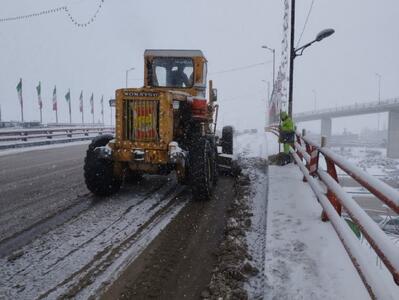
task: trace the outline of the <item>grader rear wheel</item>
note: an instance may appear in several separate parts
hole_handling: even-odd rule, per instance
[[[222,149],[222,153],[229,154],[233,154],[233,132],[234,130],[232,126],[224,126],[222,130],[222,139],[221,143]]]
[[[190,173],[191,183],[193,198],[196,200],[209,200],[212,194],[215,174],[214,169],[214,155],[212,155],[212,149],[209,141],[204,138],[200,138],[193,146],[190,152]]]

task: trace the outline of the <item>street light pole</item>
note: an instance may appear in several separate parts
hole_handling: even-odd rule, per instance
[[[296,55],[294,46],[295,40],[295,0],[291,0],[291,26],[290,47],[290,60],[289,81],[289,88],[288,109],[288,114],[291,119],[292,117],[292,113],[293,91],[293,82],[294,64],[294,60]]]
[[[315,90],[312,90],[312,91],[314,95],[314,111],[316,111],[316,104],[317,94]]]
[[[292,118],[293,91],[293,82],[294,64],[294,60],[297,56],[301,56],[306,48],[307,48],[316,42],[319,42],[327,37],[331,36],[335,31],[332,29],[326,29],[319,32],[314,40],[298,48],[294,48],[294,44],[295,22],[295,0],[292,0],[291,5],[291,29],[290,52],[290,62],[289,83],[289,87],[288,110],[288,115]]]
[[[375,73],[375,74],[378,78],[378,101],[380,104],[381,100],[381,81],[382,75],[378,74],[380,73]]]
[[[272,52],[273,56],[273,81],[272,84],[273,82],[273,87],[274,89],[275,79],[275,49],[273,48],[269,48],[269,47],[264,45],[264,46],[261,47],[264,49],[266,49]]]
[[[380,73],[375,73],[375,74],[378,78],[378,102],[380,105],[381,101],[381,81],[382,75],[378,74]],[[377,115],[378,121],[377,126],[379,132],[380,126],[380,114],[378,113]]]
[[[126,70],[126,79],[125,77],[126,81],[126,89],[128,86],[128,73],[136,68],[133,67]]]

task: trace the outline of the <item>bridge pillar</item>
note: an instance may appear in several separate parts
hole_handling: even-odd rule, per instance
[[[399,158],[399,112],[397,111],[389,111],[388,120],[388,134],[387,153],[387,157],[392,158]]]
[[[325,118],[321,119],[321,134],[322,136],[326,136],[328,140],[330,139],[332,131],[332,119],[330,118]]]

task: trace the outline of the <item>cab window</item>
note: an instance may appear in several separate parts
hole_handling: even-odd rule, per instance
[[[150,75],[150,82],[152,86],[157,87],[185,88],[189,88],[193,86],[194,80],[194,66],[192,58],[180,58],[162,57],[160,58],[154,58],[152,62],[148,67],[151,70],[148,70]]]

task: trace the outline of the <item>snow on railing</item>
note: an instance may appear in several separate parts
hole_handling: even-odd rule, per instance
[[[341,217],[342,206],[357,225],[378,256],[392,275],[395,283],[399,286],[399,250],[393,241],[371,218],[343,188],[339,183],[336,168],[337,166],[397,213],[399,213],[399,192],[380,180],[372,176],[349,162],[326,147],[317,144],[298,132],[297,131],[294,146],[290,150],[292,156],[304,175],[304,180],[310,184],[323,209],[322,220],[326,221],[330,220],[333,226],[361,277],[372,299],[391,299],[389,291],[385,286],[386,285],[369,266],[369,261],[363,257],[358,241],[347,224]],[[279,136],[279,129],[277,125],[272,125],[266,130]],[[323,157],[327,167],[326,171],[319,167],[321,157]]]

